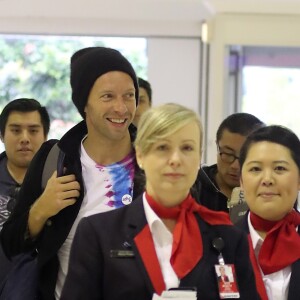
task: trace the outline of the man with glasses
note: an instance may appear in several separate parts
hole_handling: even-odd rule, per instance
[[[199,196],[199,200],[201,204],[213,210],[229,212],[227,203],[231,196],[232,192],[235,187],[239,187],[240,183],[240,175],[239,156],[240,150],[248,134],[252,131],[259,127],[264,126],[264,123],[254,116],[247,113],[234,113],[223,120],[218,129],[216,134],[217,158],[217,164],[209,166],[203,166],[199,172],[199,176],[201,184],[201,188]]]

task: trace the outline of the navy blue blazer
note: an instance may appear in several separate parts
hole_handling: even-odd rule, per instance
[[[78,227],[72,247],[69,265],[69,270],[60,300],[90,299],[113,300],[127,299],[134,300],[151,300],[154,292],[154,288],[147,272],[136,244],[134,238],[147,224],[141,195],[129,206],[109,212],[95,215],[82,219]],[[180,286],[197,288],[198,299],[205,300],[219,299],[218,288],[218,282],[214,267],[218,262],[218,253],[212,246],[212,240],[220,236],[224,240],[225,246],[223,252],[225,263],[235,265],[240,293],[242,300],[252,300],[259,299],[256,289],[254,275],[249,256],[249,249],[247,237],[243,232],[231,225],[209,225],[197,216],[203,242],[203,257],[187,276],[181,279]],[[125,255],[117,255],[121,252]]]
[[[296,262],[292,264],[292,271],[289,288],[288,296],[288,300],[299,300],[300,298],[300,286],[299,282],[300,278],[300,260],[297,260]],[[248,217],[249,211],[236,225],[236,226],[244,231],[248,234],[249,234]],[[298,232],[300,235],[299,229],[298,227]]]

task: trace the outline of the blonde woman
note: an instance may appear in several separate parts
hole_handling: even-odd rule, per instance
[[[166,104],[146,111],[141,118],[135,143],[137,163],[144,170],[146,182],[145,192],[129,206],[112,212],[96,215],[83,219],[79,226],[72,248],[68,274],[61,299],[96,299],[115,300],[120,299],[141,300],[156,299],[169,289],[190,289],[195,298],[203,300],[220,299],[222,293],[226,292],[224,286],[219,289],[216,265],[227,264],[235,274],[231,276],[237,280],[226,287],[241,299],[259,299],[255,287],[254,275],[249,258],[247,238],[242,232],[232,226],[226,213],[212,211],[198,204],[191,195],[190,191],[196,179],[201,161],[203,130],[202,125],[196,113],[189,109],[176,104]]]

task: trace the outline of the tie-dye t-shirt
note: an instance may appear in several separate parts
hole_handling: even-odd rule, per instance
[[[84,184],[85,195],[79,212],[77,217],[67,238],[58,253],[60,264],[55,294],[56,299],[59,299],[61,291],[65,278],[67,272],[69,257],[71,246],[79,221],[84,217],[122,207],[131,203],[133,194],[133,183],[135,164],[135,157],[134,152],[131,153],[122,160],[107,166],[99,165],[89,157],[84,148],[81,144],[81,155],[82,173]]]
[[[130,154],[121,161],[108,166],[96,165],[96,169],[100,174],[99,178],[102,177],[104,183],[104,187],[103,189],[104,193],[103,198],[103,204],[108,206],[112,208],[118,208],[131,203],[132,198],[133,186],[134,164],[134,158],[132,154]]]

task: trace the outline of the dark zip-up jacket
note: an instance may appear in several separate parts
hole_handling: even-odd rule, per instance
[[[209,166],[202,166],[199,172],[197,180],[200,182],[199,185],[198,197],[199,203],[214,211],[220,211],[229,212],[227,205],[228,198],[220,191],[215,180],[215,177],[217,173],[217,165],[216,164]]]
[[[39,299],[44,300],[53,300],[59,265],[57,253],[67,237],[76,218],[80,209],[84,194],[84,187],[82,175],[82,169],[79,152],[82,139],[87,133],[86,121],[82,121],[67,132],[58,142],[59,148],[65,153],[64,166],[67,170],[67,174],[75,174],[77,180],[80,184],[80,195],[75,204],[67,207],[54,216],[48,219],[39,237],[35,240],[26,237],[28,218],[28,214],[31,206],[35,201],[43,193],[41,182],[44,165],[50,150],[57,140],[50,140],[44,143],[33,159],[28,170],[20,191],[17,204],[11,216],[5,224],[1,233],[1,241],[4,251],[8,257],[12,257],[22,252],[36,250],[38,255],[39,283],[38,281]],[[143,192],[144,188],[141,172],[136,163],[136,170],[134,180],[134,184],[133,199]],[[135,132],[131,133],[133,141]]]

